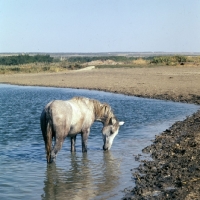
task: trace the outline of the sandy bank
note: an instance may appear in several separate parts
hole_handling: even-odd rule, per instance
[[[0,83],[7,83],[23,85],[52,86],[59,87],[80,88],[100,90],[126,94],[131,95],[154,98],[185,102],[200,103],[200,67],[155,67],[151,68],[136,68],[132,69],[128,68],[102,69],[94,69],[87,71],[68,71],[61,73],[26,74],[0,75]]]

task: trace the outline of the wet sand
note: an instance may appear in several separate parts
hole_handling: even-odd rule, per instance
[[[80,71],[67,71],[62,73],[24,74],[0,75],[0,83],[8,83],[21,85],[50,86],[60,87],[79,88],[100,90],[151,98],[161,99],[200,104],[200,67],[191,67],[180,66],[176,67],[162,67],[142,68],[96,69]],[[153,161],[141,161],[141,165],[134,172],[134,176],[136,181],[136,185],[132,190],[127,190],[127,196],[123,199],[197,199],[200,195],[200,117],[200,111],[192,116],[181,122],[177,122],[173,126],[156,137],[151,146],[145,148],[143,151],[151,154]],[[155,133],[157,136],[159,133]]]

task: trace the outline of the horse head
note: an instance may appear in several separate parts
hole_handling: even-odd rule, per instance
[[[118,133],[119,129],[120,126],[124,124],[124,122],[123,121],[119,122],[115,117],[111,117],[108,124],[104,125],[103,129],[102,130],[102,135],[104,144],[103,146],[103,150],[105,150],[105,151],[110,149],[112,145],[113,141],[115,137]]]

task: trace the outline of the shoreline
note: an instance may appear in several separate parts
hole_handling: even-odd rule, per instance
[[[147,98],[169,100],[177,102],[200,104],[200,67],[175,67],[157,66],[159,67],[145,68],[124,68],[102,69],[95,69],[79,71],[79,70],[61,72],[59,73],[12,74],[0,75],[0,83],[8,83],[18,85],[41,86],[59,87],[66,88],[90,89],[123,94]]]
[[[166,199],[186,199],[188,200],[199,199],[200,193],[199,186],[200,188],[200,117],[200,109],[192,115],[186,118],[185,120],[176,122],[170,127],[155,137],[155,138],[151,145],[146,147],[141,151],[144,153],[148,153],[152,157],[152,161],[140,160],[140,164],[137,168],[133,170],[133,175],[135,182],[135,187],[131,189],[126,189],[126,195],[122,200],[128,200],[132,199],[136,200],[147,199],[155,199],[159,200]],[[138,154],[137,159],[140,158]]]
[[[34,86],[57,87],[83,89],[96,90],[131,95],[139,97],[166,100],[177,102],[191,103],[200,105],[200,67],[155,67],[153,68],[115,69],[96,69],[88,71],[68,71],[60,73],[26,74],[0,75],[0,83],[29,86]],[[173,198],[178,199],[194,199],[200,196],[199,188],[200,184],[200,110],[191,116],[180,122],[176,122],[174,125],[157,136],[151,145],[145,148],[143,151],[151,154],[153,161],[141,161],[141,165],[136,169],[134,174],[136,185],[133,189],[127,191],[127,195],[122,199],[169,199]]]
[[[200,99],[199,95],[193,95],[189,98],[184,98],[182,95],[174,97],[166,94],[156,95],[141,95],[139,94],[135,95],[128,92],[117,92],[116,90],[108,89],[95,88],[81,87],[65,87],[53,85],[46,86],[48,85],[30,84],[26,84],[14,83],[4,82],[0,82],[0,84],[8,84],[12,85],[25,86],[48,87],[61,88],[78,89],[92,90],[105,92],[109,92],[115,94],[121,94],[129,96],[133,96],[141,98],[146,98],[158,100],[163,100],[175,102],[186,103],[198,105],[200,105]]]

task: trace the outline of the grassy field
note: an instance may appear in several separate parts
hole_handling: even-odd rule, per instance
[[[196,66],[200,65],[200,56],[191,56],[175,55],[169,56],[168,54],[164,56],[160,56],[138,57],[114,56],[109,56],[87,57],[79,56],[66,58],[62,60],[55,58],[50,62],[38,62],[22,64],[14,65],[12,63],[8,65],[0,65],[0,74],[26,73],[30,73],[53,72],[62,72],[68,70],[74,70],[83,68],[89,66],[94,66],[97,68],[125,68],[123,67],[130,68],[144,67],[167,66],[183,66],[181,65],[190,66]],[[5,56],[4,58],[10,58]]]
[[[34,63],[30,63],[28,64],[14,65],[10,66],[4,65],[0,65],[0,74],[5,74],[22,73],[32,73],[49,72],[57,72],[62,71],[65,69],[60,67],[59,66],[57,63],[38,63],[40,64]]]

